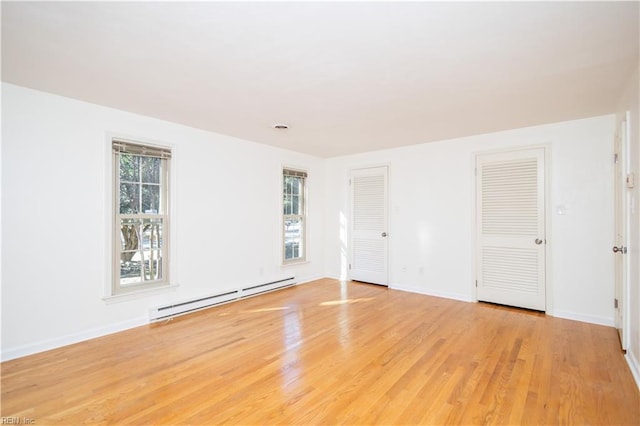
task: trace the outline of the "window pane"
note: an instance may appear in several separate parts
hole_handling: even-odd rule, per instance
[[[139,220],[133,219],[122,219],[121,222],[121,250],[124,251],[139,250]],[[122,253],[123,255],[128,254],[129,256],[128,261],[134,253]]]
[[[142,247],[145,250],[162,248],[162,219],[146,219],[143,221],[142,232],[142,240],[143,238]]]
[[[159,158],[145,157],[141,157],[142,182],[147,183],[160,183],[161,163],[162,160]]]
[[[129,154],[119,153],[120,161],[120,180],[128,182],[139,182],[139,165],[140,157]]]
[[[162,279],[162,259],[160,250],[150,250],[148,251],[144,251],[144,276],[145,280],[158,280]]]
[[[296,195],[300,193],[300,189],[301,179],[299,178],[292,178],[292,193]]]
[[[300,243],[298,242],[293,242],[286,245],[285,246],[285,260],[291,260],[296,259],[300,257]]]
[[[292,197],[291,206],[292,206],[291,210],[291,214],[297,215],[301,214],[299,203],[299,196],[295,195],[293,196]]]
[[[132,183],[120,183],[120,214],[126,214],[139,213],[139,191],[140,185]]]
[[[302,257],[302,232],[303,222],[301,218],[297,218],[293,219],[284,219],[285,233],[284,239],[285,245],[285,260],[293,259]]]
[[[120,285],[123,286],[138,284],[142,283],[141,270],[141,261],[139,252],[135,252],[131,258],[131,253],[122,253],[120,261]],[[126,259],[130,257],[130,259]]]
[[[155,214],[159,213],[160,189],[160,185],[142,185],[142,213],[149,214]]]
[[[283,213],[286,215],[290,215],[291,213],[291,197],[288,195],[284,195],[283,208]]]

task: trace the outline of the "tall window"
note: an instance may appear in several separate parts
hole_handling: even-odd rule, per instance
[[[168,285],[168,229],[169,225],[168,208],[168,190],[169,164],[172,151],[168,148],[136,144],[114,139],[112,143],[114,163],[114,269],[113,295]]]
[[[289,169],[283,169],[283,259],[284,263],[288,263],[305,260],[306,252],[305,230],[306,222],[306,184],[307,172]]]

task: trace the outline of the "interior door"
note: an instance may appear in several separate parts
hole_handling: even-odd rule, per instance
[[[350,178],[351,194],[351,211],[350,278],[354,280],[383,285],[388,285],[388,170],[387,166],[352,170]]]
[[[476,230],[477,300],[544,311],[546,306],[545,263],[545,189],[544,148],[532,148],[522,150],[478,155],[476,161]]]
[[[619,333],[622,349],[627,349],[627,342],[625,330],[626,292],[627,245],[626,240],[627,234],[626,195],[627,197],[626,181],[626,151],[627,121],[626,116],[617,127],[614,140],[614,205],[615,225],[614,244],[613,251],[615,258],[615,298],[614,302],[615,314],[615,325]]]

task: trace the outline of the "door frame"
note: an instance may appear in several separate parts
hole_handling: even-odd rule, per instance
[[[387,235],[387,256],[386,287],[391,287],[392,254],[391,245],[393,233],[393,229],[391,217],[392,194],[391,185],[391,163],[375,163],[358,166],[348,167],[346,182],[348,202],[347,221],[348,225],[346,228],[348,246],[347,249],[347,272],[346,277],[348,281],[352,281],[351,267],[353,260],[353,190],[350,182],[354,171],[377,168],[386,167],[387,171]]]
[[[544,143],[542,144],[503,147],[472,152],[470,163],[470,177],[472,189],[470,198],[471,208],[471,232],[472,236],[471,253],[472,264],[470,282],[472,301],[476,303],[479,301],[477,291],[476,281],[478,276],[478,269],[479,259],[477,258],[478,248],[478,241],[477,234],[478,230],[477,215],[477,177],[476,172],[478,157],[489,154],[498,154],[516,152],[542,148],[544,151],[544,201],[545,205],[544,210],[544,217],[546,241],[544,246],[545,260],[545,294],[546,314],[553,316],[553,297],[552,252],[553,241],[552,226],[552,209],[550,196],[551,194],[551,143]]]
[[[620,180],[621,188],[616,188],[616,166],[613,167],[614,197],[614,236],[613,245],[617,245],[616,238],[616,229],[618,221],[621,220],[623,239],[623,245],[628,248],[630,240],[630,221],[631,217],[630,206],[630,192],[626,186],[626,177],[628,176],[630,169],[629,134],[630,130],[630,110],[625,112],[616,114],[614,134],[614,152],[615,150],[615,139],[624,129],[624,133],[620,135]],[[628,346],[630,326],[630,321],[628,305],[630,298],[630,288],[629,284],[630,272],[630,263],[629,258],[630,252],[622,255],[622,272],[620,294],[617,291],[617,284],[615,281],[615,268],[614,271],[614,298],[620,298],[622,308],[620,314],[621,318],[620,331],[619,335],[622,350],[627,350]],[[618,190],[620,191],[621,211],[617,213],[615,194]],[[614,326],[618,331],[617,314],[614,310]]]

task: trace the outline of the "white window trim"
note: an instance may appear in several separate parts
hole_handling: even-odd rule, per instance
[[[105,221],[105,272],[101,299],[108,304],[148,297],[156,294],[174,291],[179,287],[178,272],[175,261],[177,253],[177,212],[175,200],[176,196],[176,172],[175,161],[177,148],[174,144],[115,132],[106,132],[104,148],[105,158],[105,204],[106,208]],[[167,212],[170,222],[167,232],[168,244],[165,252],[168,257],[167,276],[162,285],[142,287],[126,292],[114,292],[114,288],[116,260],[114,255],[116,251],[114,245],[116,194],[114,190],[115,178],[114,174],[116,170],[113,157],[112,146],[114,139],[135,144],[170,149],[172,154],[172,159],[168,174],[168,201]]]
[[[308,238],[308,199],[309,173],[305,168],[283,165],[280,170],[279,184],[280,200],[280,232],[281,240],[280,249],[281,253],[280,257],[282,266],[284,267],[303,264],[309,262]],[[303,213],[298,215],[284,215],[283,178],[285,170],[296,172],[304,173],[303,202]],[[287,216],[301,217],[303,222],[302,233],[302,237],[303,257],[292,259],[286,259],[285,235],[284,222]]]

